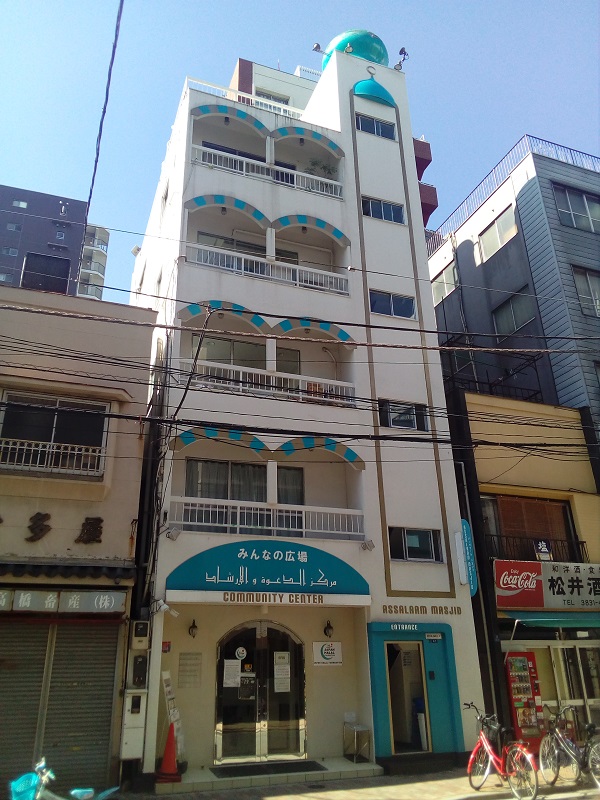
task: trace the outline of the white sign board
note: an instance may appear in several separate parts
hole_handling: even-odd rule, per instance
[[[240,687],[241,683],[241,662],[237,659],[225,659],[224,664],[223,687],[230,688]]]
[[[320,666],[333,666],[342,665],[342,646],[340,642],[325,641],[327,642],[313,642],[313,664]]]

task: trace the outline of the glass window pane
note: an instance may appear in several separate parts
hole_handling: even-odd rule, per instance
[[[554,186],[554,192],[558,210],[562,210],[571,211],[568,203],[566,191],[563,188]]]
[[[593,275],[582,270],[573,270],[576,287],[581,305],[583,314],[600,316],[600,278]]]
[[[402,528],[394,527],[389,527],[389,537],[390,557],[393,559],[402,560],[406,559],[404,543],[404,532]]]
[[[392,204],[386,202],[382,202],[383,218],[387,221],[393,221]]]
[[[600,699],[600,650],[596,648],[580,648],[580,656],[584,682],[588,698]]]
[[[591,217],[595,220],[600,220],[600,201],[599,199],[589,195],[586,195],[586,199],[589,213]]]
[[[247,342],[233,341],[233,364],[251,369],[266,369],[266,346],[262,344]]]
[[[574,213],[573,218],[575,223],[575,227],[581,230],[592,232],[592,228],[591,221],[587,215],[584,216],[576,213]]]
[[[483,258],[486,259],[490,257],[499,249],[499,242],[498,235],[495,224],[491,226],[480,235],[480,240]]]
[[[505,243],[516,234],[517,231],[515,219],[514,210],[511,206],[498,218],[497,225],[499,240],[501,245]]]
[[[9,402],[35,404],[37,408],[21,408],[7,407],[4,413],[2,429],[2,438],[44,442],[52,441],[56,401],[48,401],[49,408],[44,408],[41,404],[47,405],[42,399],[20,396],[9,395],[7,399]]]
[[[388,293],[370,290],[370,308],[371,312],[392,315],[391,302],[391,295]]]
[[[104,414],[107,409],[103,406],[96,406],[66,401],[59,401],[60,408],[57,413],[55,428],[54,441],[58,443],[101,447],[103,443],[105,419]],[[94,411],[103,413],[89,413]]]
[[[382,202],[383,201],[372,199],[370,201],[371,212],[371,216],[378,219],[383,219],[383,206]]]
[[[513,296],[512,301],[514,320],[517,329],[532,319],[535,315],[532,298],[527,295],[517,294]]]
[[[404,220],[403,207],[397,204],[392,204],[392,221],[399,224],[403,224]]]
[[[405,535],[406,541],[407,557],[410,559],[423,559],[432,560],[434,556],[433,552],[431,536],[431,531],[425,530],[406,529]]]
[[[562,210],[559,210],[559,217],[561,224],[572,227],[574,227],[574,223],[570,212]]]
[[[304,505],[304,477],[302,468],[278,467],[277,472],[278,494],[278,503],[296,505]]]
[[[436,279],[432,282],[433,295],[434,301],[434,305],[438,304],[443,300],[446,295],[444,279],[443,275],[442,275]]]
[[[390,424],[392,427],[409,428],[416,428],[416,422],[415,407],[412,405],[406,405],[394,403],[389,403],[389,412]]]
[[[381,121],[379,124],[380,126],[380,137],[387,138],[393,140],[395,137],[395,128],[394,124]]]
[[[367,216],[371,216],[371,209],[370,200],[367,198],[362,198],[362,210],[363,214]]]
[[[228,482],[229,466],[228,462],[188,459],[186,463],[186,496],[216,499],[228,499]]]
[[[300,351],[295,349],[283,348],[278,347],[276,355],[277,371],[280,372],[297,375],[301,374],[300,369]]]
[[[407,297],[399,295],[392,295],[393,303],[393,315],[399,317],[410,318],[414,318],[415,314],[414,298]]]
[[[231,343],[229,340],[210,337],[205,337],[200,348],[199,360],[229,364],[231,363]],[[192,358],[194,357],[197,349],[199,339],[199,335],[194,335],[192,343]]]
[[[360,130],[371,133],[371,134],[375,134],[375,120],[370,117],[362,115],[356,115],[360,120]]]
[[[493,316],[497,333],[500,335],[508,335],[515,330],[513,315],[510,301],[504,304],[493,311]]]
[[[266,465],[241,464],[233,463],[231,466],[231,499],[238,500],[244,500],[256,502],[266,502]]]
[[[573,190],[569,190],[568,195],[572,211],[576,214],[580,214],[587,215],[587,210],[582,193]]]

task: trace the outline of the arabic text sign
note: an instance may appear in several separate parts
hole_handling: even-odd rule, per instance
[[[497,607],[501,609],[592,610],[600,610],[600,564],[577,564],[557,562],[526,562],[495,560],[494,565],[495,586]]]
[[[167,578],[167,590],[218,591],[236,591],[292,593],[369,595],[369,587],[362,575],[344,561],[323,550],[300,543],[281,541],[250,540],[242,544],[230,543],[205,550],[177,567]]]

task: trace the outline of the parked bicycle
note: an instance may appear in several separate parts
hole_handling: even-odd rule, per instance
[[[63,800],[59,796],[53,793],[47,788],[49,783],[55,779],[54,773],[47,767],[44,757],[34,768],[34,772],[26,773],[13,781],[9,783],[10,795],[11,800]],[[106,790],[96,795],[94,789],[90,788],[78,789],[72,789],[69,793],[74,800],[106,800],[114,794],[120,788],[116,786]]]
[[[525,742],[508,740],[513,732],[512,728],[501,727],[495,714],[484,714],[473,702],[464,704],[464,709],[474,709],[480,727],[478,740],[470,756],[468,764],[468,776],[471,787],[476,790],[481,789],[493,768],[502,780],[507,780],[513,795],[519,800],[524,798],[535,800],[538,793],[538,780],[536,763]]]
[[[560,774],[561,778],[568,780],[578,781],[583,773],[589,773],[596,784],[600,788],[600,738],[596,737],[596,727],[592,722],[585,725],[586,739],[582,749],[562,730],[560,721],[566,722],[566,714],[570,711],[576,712],[574,706],[567,706],[558,710],[555,715],[548,706],[544,706],[551,716],[548,724],[549,730],[541,740],[539,755],[539,767],[545,781],[553,786]]]

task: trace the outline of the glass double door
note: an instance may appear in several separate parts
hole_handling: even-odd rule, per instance
[[[245,762],[302,758],[305,754],[305,700],[304,651],[302,643],[280,626],[262,620],[246,624],[227,634],[219,643],[217,668],[216,733],[215,762]]]

